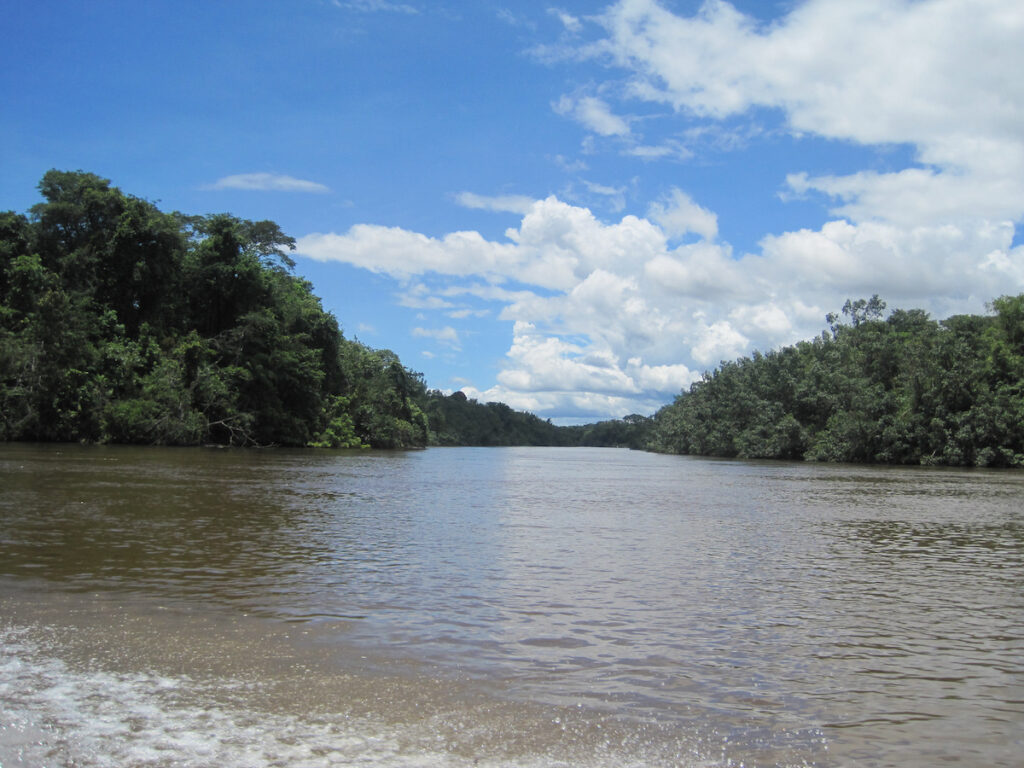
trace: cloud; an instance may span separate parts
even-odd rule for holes
[[[731,359],[739,356],[746,350],[749,340],[741,334],[727,321],[720,320],[712,324],[701,327],[696,342],[691,351],[694,359],[704,365],[712,365],[723,359]]]
[[[577,173],[588,170],[588,166],[584,161],[578,160],[571,160],[561,155],[555,155],[552,159],[556,166],[568,173]]]
[[[707,240],[714,240],[717,236],[718,231],[717,216],[712,212],[698,205],[684,192],[674,187],[663,201],[651,204],[648,216],[660,225],[669,237],[679,238],[691,233],[697,234]]]
[[[476,231],[454,232],[437,239],[400,228],[361,224],[353,226],[345,234],[317,233],[299,238],[299,249],[305,256],[322,261],[339,261],[402,279],[429,273],[466,276],[478,275],[495,284],[513,280],[552,290],[568,290],[600,266],[638,258],[661,247],[664,236],[657,227],[634,216],[626,216],[618,224],[604,225],[587,209],[569,205],[553,197],[534,202],[517,229],[508,229],[506,242],[488,241]]]
[[[455,232],[438,239],[395,227],[360,224],[352,227],[344,234],[312,234],[301,238],[303,254],[320,261],[340,261],[372,271],[403,279],[432,272],[440,274],[466,276],[480,274],[491,279],[498,279],[514,271],[519,263],[519,256],[514,246],[486,241],[478,232]]]
[[[512,27],[520,27],[532,30],[536,30],[536,24],[533,20],[526,17],[521,17],[515,14],[510,10],[506,8],[500,8],[496,14],[497,18],[504,23]]]
[[[590,193],[598,196],[604,200],[613,212],[621,212],[626,206],[626,187],[614,187],[583,180],[583,184]]]
[[[608,104],[601,99],[593,96],[583,96],[579,97],[564,95],[560,100],[552,105],[556,113],[573,118],[589,130],[602,136],[628,136],[631,132],[628,122],[623,118],[612,113]]]
[[[554,8],[550,8],[549,13],[557,17],[560,21],[567,32],[573,34],[579,33],[583,27],[582,23],[579,18],[560,9]]]
[[[412,286],[398,295],[398,302],[400,306],[416,309],[450,309],[454,307],[452,303],[441,297],[431,293],[428,287],[420,283]]]
[[[924,146],[951,135],[1001,135],[1012,140],[1020,121],[1024,86],[1006,65],[1024,62],[1018,39],[1024,28],[1024,10],[1016,0],[928,0],[910,3],[887,0],[809,0],[766,28],[721,0],[706,1],[694,17],[677,16],[653,0],[626,0],[613,5],[601,20],[608,34],[600,49],[637,76],[631,85],[635,96],[664,102],[706,117],[725,118],[758,106],[784,109],[794,129],[865,143],[908,142]]]
[[[435,339],[433,340],[456,351],[461,349],[461,344],[458,333],[452,326],[447,326],[437,329],[429,329],[421,327],[414,327],[411,334],[415,337]]]
[[[522,220],[498,239],[467,231],[432,237],[402,229],[360,224],[341,234],[313,234],[299,239],[298,253],[322,260],[337,260],[405,281],[430,273],[429,287],[412,294],[429,311],[432,303],[449,318],[451,334],[484,303],[512,332],[494,387],[466,393],[554,417],[600,418],[651,412],[719,361],[812,337],[824,328],[824,316],[848,299],[880,294],[892,307],[920,307],[939,317],[980,310],[995,296],[1024,291],[1024,246],[1015,245],[1015,232],[1024,218],[1024,109],[1024,6],[1016,0],[807,0],[766,26],[722,0],[709,0],[691,17],[674,13],[653,0],[620,0],[598,17],[603,39],[563,49],[563,58],[600,60],[614,69],[617,80],[589,85],[590,94],[564,96],[552,107],[584,126],[590,152],[603,149],[598,137],[614,137],[613,149],[650,162],[684,158],[701,146],[749,145],[765,138],[757,122],[769,110],[779,115],[796,146],[805,135],[872,147],[908,146],[914,162],[887,173],[864,167],[845,174],[812,173],[796,164],[779,179],[784,199],[820,195],[830,208],[826,219],[799,229],[764,234],[754,252],[735,253],[716,213],[694,191],[672,186],[640,214],[602,220],[590,209],[561,200],[459,194],[460,205],[517,214]],[[668,139],[648,141],[632,132],[638,102],[671,112],[676,129]]]
[[[719,121],[749,114],[756,108],[780,109],[794,135],[805,133],[866,145],[912,145],[924,167],[892,173],[859,172],[848,176],[814,177],[793,173],[790,186],[824,194],[840,202],[833,212],[858,221],[875,219],[908,225],[978,216],[1020,219],[1024,203],[1024,80],[1014,75],[1024,67],[1024,6],[1016,0],[924,0],[912,3],[889,0],[808,0],[769,26],[762,25],[722,0],[707,0],[693,16],[676,15],[654,0],[621,0],[600,17],[608,37],[586,48],[590,55],[602,55],[631,74],[627,91],[631,99],[671,105],[681,117]]]
[[[660,160],[664,159],[685,160],[692,158],[694,153],[677,140],[668,139],[659,144],[644,144],[638,143],[628,146],[623,150],[624,154],[644,160]]]
[[[488,316],[490,314],[490,310],[486,309],[478,310],[463,308],[464,309],[453,310],[446,313],[449,318],[454,319],[464,319],[472,317],[480,318]]]
[[[333,0],[333,4],[337,7],[364,13],[383,12],[390,12],[414,15],[420,12],[416,7],[403,3],[394,3],[387,0]]]
[[[206,188],[214,190],[232,189],[258,191],[274,191],[320,193],[330,192],[329,188],[322,184],[285,175],[265,173],[251,173],[225,176]]]
[[[532,206],[534,201],[532,197],[516,195],[492,196],[485,196],[469,192],[461,192],[456,195],[456,201],[462,206],[473,209],[479,209],[500,212],[507,212],[525,214]]]
[[[470,299],[495,307],[495,314],[513,330],[495,386],[480,392],[482,399],[499,400],[546,415],[609,418],[632,412],[650,413],[720,361],[820,334],[826,312],[838,310],[846,299],[880,294],[894,307],[922,307],[940,317],[956,312],[981,311],[988,299],[1024,288],[1024,246],[1013,247],[1013,224],[931,225],[907,228],[884,222],[853,223],[839,218],[821,226],[764,237],[760,252],[735,255],[729,245],[717,239],[716,215],[681,190],[673,189],[644,218],[628,215],[606,223],[589,210],[551,197],[536,201],[502,240],[490,240],[475,232],[458,232],[436,238],[400,229],[360,225],[341,235],[319,233],[298,239],[298,253],[323,260],[336,260],[387,274],[408,283],[417,276],[431,274],[429,283],[415,283],[401,295],[401,302],[429,311],[436,309],[451,320],[469,322],[487,309],[458,303]],[[413,334],[458,348],[462,341],[456,324],[436,329],[420,327]],[[698,238],[695,242],[673,243],[681,232]]]

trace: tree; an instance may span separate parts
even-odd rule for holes
[[[154,204],[125,194],[94,173],[49,171],[39,185],[44,201],[33,207],[28,218],[11,212],[0,215],[0,439],[109,441],[170,444],[287,445],[362,445],[413,447],[427,444],[427,421],[416,403],[425,390],[421,376],[406,369],[393,353],[373,351],[343,337],[335,318],[324,310],[308,283],[292,274],[294,241],[270,221],[252,222],[224,214],[193,216],[162,213]]]

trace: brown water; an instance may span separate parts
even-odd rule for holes
[[[0,446],[0,767],[19,766],[1020,766],[1024,759],[1024,473],[717,461],[598,449],[434,449],[410,454]]]

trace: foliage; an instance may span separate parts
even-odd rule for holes
[[[956,316],[937,323],[921,310],[896,310],[882,320],[885,303],[878,299],[848,301],[842,310],[849,322],[832,313],[826,319],[831,329],[812,341],[719,365],[655,415],[649,447],[664,452],[732,457],[803,459],[831,461],[994,466],[1024,466],[1024,297],[996,298],[989,316]]]
[[[528,412],[515,411],[505,404],[498,402],[480,403],[458,391],[448,395],[436,390],[426,392],[423,409],[429,421],[431,445],[506,446],[563,446],[624,447],[642,449],[646,444],[648,430],[653,421],[649,418],[634,414],[619,420],[611,420],[580,426],[557,426]]]
[[[292,274],[294,241],[270,221],[252,222],[226,215],[194,216],[164,213],[151,203],[126,194],[93,173],[49,171],[38,185],[44,199],[26,215],[0,212],[0,440],[86,441],[184,445],[203,444],[405,448],[427,444],[427,422],[417,403],[424,390],[419,375],[406,370],[391,352],[373,350],[344,338],[334,317],[323,310],[309,283]]]
[[[515,411],[505,404],[497,402],[480,403],[459,391],[447,396],[440,391],[432,390],[426,394],[423,409],[429,421],[432,445],[507,446],[514,445],[555,446],[568,444],[566,436],[560,428],[532,414]]]

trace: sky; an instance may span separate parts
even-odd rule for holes
[[[923,308],[938,320],[957,313],[984,313],[992,298],[1024,293],[1024,4],[1017,0],[900,0],[521,2],[494,0],[203,0],[35,0],[5,3],[0,64],[0,208],[24,212],[40,200],[36,185],[49,168],[90,171],[166,210],[272,220],[297,241],[296,267],[351,339],[394,351],[433,388],[506,403],[565,425],[654,412],[719,362],[813,338],[846,300],[879,295],[891,308]]]

